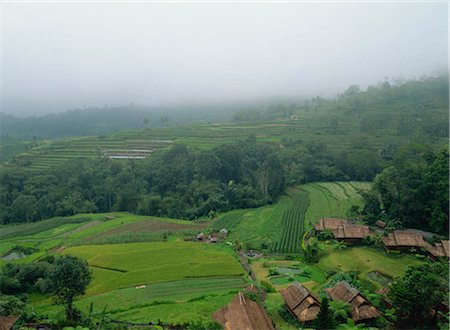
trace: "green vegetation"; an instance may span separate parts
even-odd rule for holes
[[[341,272],[358,272],[361,276],[366,277],[369,272],[377,271],[391,278],[403,275],[407,267],[410,266],[418,265],[422,262],[416,258],[408,255],[390,256],[387,255],[380,250],[368,247],[354,247],[341,250],[337,250],[327,247],[320,259],[317,266],[324,270],[328,270],[332,269]]]
[[[416,228],[447,236],[449,228],[449,159],[448,146],[439,150],[434,150],[426,146],[417,145],[403,148],[397,153],[391,165],[383,170],[383,172],[376,176],[372,191],[365,195],[364,217],[370,224],[381,218],[388,222],[396,222],[402,227]]]
[[[222,276],[243,276],[243,271],[236,259],[226,249],[220,251],[217,247],[205,244],[182,242],[166,242],[164,243],[138,243],[88,246],[90,245],[72,247],[65,250],[64,253],[74,255],[88,261],[89,265],[93,270],[93,280],[87,291],[88,294],[96,294],[106,292],[117,288],[121,288],[143,284],[177,280],[189,277]]]
[[[240,210],[235,210],[228,212],[219,215],[217,220],[213,224],[212,228],[218,230],[225,228],[230,232],[228,240],[233,242],[237,241],[246,243],[248,248],[258,249],[263,248],[267,249],[281,239],[282,235],[282,216],[284,212],[290,208],[292,202],[292,198],[288,196],[282,196],[279,201],[275,204],[254,209]]]
[[[309,204],[308,193],[300,191],[293,194],[291,207],[283,213],[282,218],[283,231],[280,241],[274,244],[273,251],[280,253],[299,253],[301,250],[301,242],[303,237],[305,213]]]
[[[309,193],[310,205],[305,216],[308,229],[311,229],[313,224],[317,222],[320,219],[326,217],[336,217],[345,218],[349,217],[352,206],[355,205],[360,208],[363,206],[363,198],[360,192],[368,191],[370,188],[370,183],[364,182],[351,181],[349,182],[340,182],[314,183],[301,186],[301,189],[306,191]]]

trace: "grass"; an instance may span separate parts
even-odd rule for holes
[[[339,182],[311,183],[300,186],[301,189],[309,193],[310,205],[307,211],[305,217],[306,220],[305,225],[309,230],[319,219],[326,217],[340,217],[344,218],[348,217],[348,213],[352,205],[363,206],[363,201],[362,196],[359,194],[359,190],[368,190],[370,186],[370,183],[364,182]]]
[[[196,303],[196,301],[209,300],[215,297],[222,297],[219,301],[224,299],[228,301],[231,292],[236,292],[246,286],[247,282],[241,277],[213,277],[211,278],[197,278],[152,284],[140,289],[133,287],[113,290],[103,294],[84,297],[75,302],[76,307],[82,310],[88,310],[91,302],[96,310],[103,310],[104,308],[116,318],[122,318],[123,314],[127,315],[124,319],[129,320],[128,315],[138,311],[146,317],[148,310],[154,310],[159,302],[168,302],[164,308],[169,310],[170,313],[175,313],[179,308],[185,304],[189,304]],[[62,312],[62,306],[58,306],[52,305],[50,299],[44,297],[34,296],[33,305],[37,311],[47,312],[51,315],[56,315]],[[183,315],[184,321],[188,321],[188,315]],[[158,317],[170,321],[163,315],[159,315]],[[202,319],[207,320],[209,319],[203,315]]]
[[[329,269],[335,269],[341,272],[345,272],[356,271],[361,273],[361,275],[366,276],[368,272],[378,271],[393,278],[403,275],[407,267],[421,264],[423,262],[412,256],[404,254],[396,256],[389,256],[378,249],[367,247],[354,247],[341,250],[336,250],[328,247],[325,251],[318,264],[318,266],[324,270]]]
[[[230,234],[228,239],[233,242],[238,241],[246,243],[248,248],[260,249],[263,243],[269,246],[281,240],[283,227],[282,217],[283,213],[291,207],[292,198],[288,196],[282,196],[276,204],[266,206],[255,209],[239,210],[230,211],[219,215],[217,220],[213,224],[213,229],[218,229],[225,228],[229,230]]]
[[[87,260],[93,271],[93,280],[87,291],[88,295],[103,293],[115,289],[138,285],[177,280],[196,277],[221,276],[240,276],[244,274],[243,270],[238,262],[231,253],[232,249],[221,248],[207,244],[183,242],[167,242],[163,243],[140,243],[82,246],[67,248],[63,253],[74,255]]]
[[[289,209],[284,212],[282,216],[283,232],[280,241],[275,244],[272,250],[273,252],[284,253],[299,253],[301,250],[301,244],[304,228],[304,221],[306,210],[308,209],[309,201],[308,194],[303,191],[298,191],[293,194],[292,203]]]

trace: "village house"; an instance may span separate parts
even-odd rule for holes
[[[334,218],[324,218],[319,220],[317,224],[314,225],[315,230],[318,232],[327,230],[331,231],[335,230],[340,227],[347,224],[349,222],[348,221],[344,219]]]
[[[351,308],[351,318],[356,322],[361,322],[375,318],[381,316],[380,312],[356,289],[346,282],[342,281],[339,282],[333,287],[325,289],[326,293],[329,295],[332,300],[339,300],[344,301],[350,304]]]
[[[314,320],[317,316],[320,310],[320,303],[316,297],[307,289],[303,285],[298,282],[295,282],[287,288],[280,291],[286,306],[293,316],[297,318],[300,322],[305,323]]]
[[[265,310],[260,305],[248,298],[241,292],[239,292],[232,302],[223,308],[213,314],[214,319],[223,326],[225,330],[233,330],[237,329],[250,330],[275,330],[273,325]]]
[[[327,230],[331,232],[336,240],[341,240],[350,243],[361,242],[365,238],[370,236],[370,230],[368,226],[364,225],[350,224],[347,220],[343,219],[331,218],[325,218],[320,220],[314,227],[317,232],[321,232]]]
[[[427,249],[433,258],[433,259],[442,258],[449,258],[450,256],[449,252],[450,248],[450,241],[448,240],[440,240],[442,241],[434,244],[436,245],[432,246],[431,246]]]
[[[382,242],[386,249],[390,250],[394,249],[395,250],[402,250],[414,248],[418,249],[423,248],[428,250],[432,247],[429,243],[424,240],[422,235],[417,233],[399,230],[397,230],[388,234],[388,236],[382,238]]]

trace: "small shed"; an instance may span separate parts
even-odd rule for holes
[[[203,241],[205,240],[205,236],[203,232],[201,233],[199,233],[196,237],[198,241]]]
[[[221,234],[225,236],[227,236],[229,232],[226,228],[222,228],[219,232]]]
[[[384,229],[386,226],[386,222],[379,220],[377,220],[375,224],[376,226],[382,229]]]

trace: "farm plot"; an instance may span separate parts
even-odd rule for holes
[[[311,229],[314,223],[315,223],[320,219],[326,217],[338,217],[347,218],[349,215],[349,211],[352,205],[360,207],[363,205],[363,199],[359,192],[367,190],[370,188],[370,183],[364,182],[327,182],[325,183],[314,183],[303,185],[302,184],[301,189],[309,193],[310,205],[306,213],[306,220],[305,224],[306,228]]]
[[[134,309],[139,309],[146,305],[164,302],[172,307],[175,312],[179,306],[188,301],[197,300],[202,300],[201,297],[223,295],[243,289],[248,284],[243,277],[234,276],[232,277],[213,277],[184,279],[182,280],[158,283],[142,286],[119,289],[114,290],[98,295],[87,296],[80,299],[75,302],[76,307],[82,310],[88,310],[91,303],[97,310],[102,310],[105,308],[116,318],[115,314],[120,314],[125,310],[130,311]],[[63,307],[53,305],[49,298],[41,300],[35,298],[33,304],[37,310],[53,315],[62,311]],[[129,316],[121,319],[130,320]]]
[[[303,234],[305,214],[309,205],[309,201],[308,194],[302,190],[294,194],[291,207],[283,213],[282,220],[283,233],[280,241],[275,244],[272,248],[272,252],[283,253],[298,253],[301,249],[301,242]]]
[[[87,291],[88,295],[103,293],[111,290],[138,285],[178,280],[188,278],[218,276],[242,276],[244,272],[239,263],[233,256],[231,249],[196,243],[182,242],[166,242],[164,243],[138,243],[78,246],[69,248],[64,251],[65,254],[70,254],[86,259],[93,272],[93,280]]]
[[[275,242],[279,242],[282,236],[282,215],[290,206],[293,199],[289,196],[282,196],[279,201],[275,204],[253,209],[235,210],[220,214],[217,220],[213,223],[212,228],[218,230],[225,228],[229,230],[229,235],[228,239],[233,242],[237,241],[245,243],[247,249],[264,249],[270,246]]]

